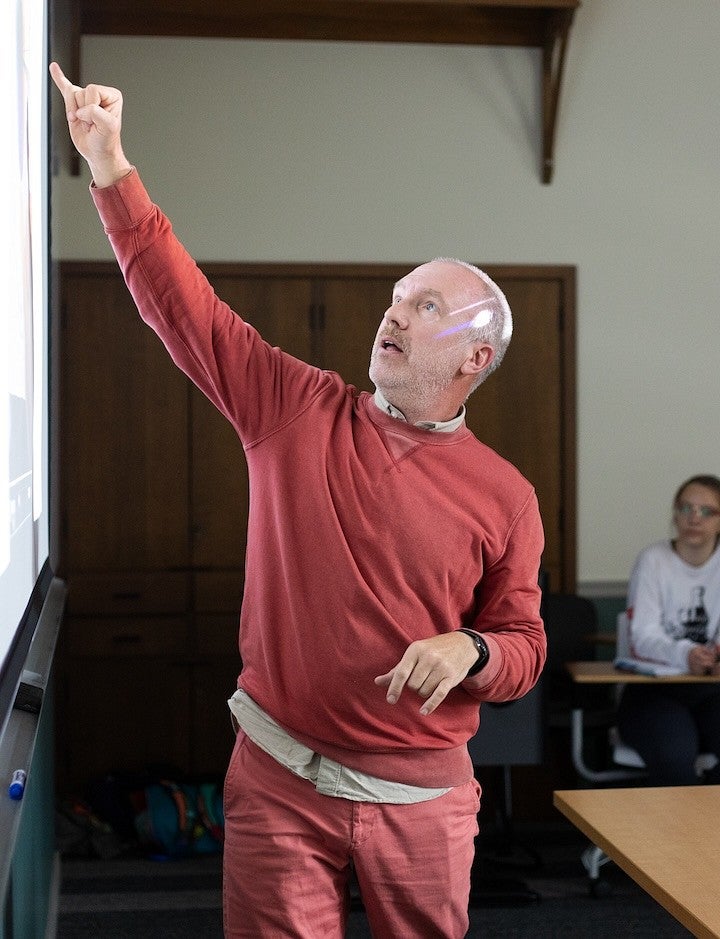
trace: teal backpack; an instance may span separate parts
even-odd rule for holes
[[[224,823],[221,786],[214,781],[195,784],[180,783],[170,780],[160,779],[147,785],[144,790],[144,806],[135,817],[135,828],[140,842],[150,851],[151,856],[163,859],[186,857],[219,853],[222,848]]]

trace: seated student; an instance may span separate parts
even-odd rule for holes
[[[633,656],[685,669],[692,675],[720,675],[720,479],[711,475],[697,475],[680,485],[673,502],[673,521],[677,537],[647,546],[638,556],[631,575],[628,594],[631,651]],[[720,683],[697,683],[627,684],[622,692],[617,725],[623,741],[635,748],[645,762],[651,785],[688,785],[700,782],[694,766],[699,753],[709,753],[720,757]],[[706,775],[706,781],[720,784],[720,763]]]

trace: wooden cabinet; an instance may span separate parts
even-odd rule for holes
[[[177,766],[182,772],[222,774],[232,740],[226,699],[233,692],[240,666],[236,635],[244,559],[247,477],[241,446],[230,426],[173,365],[155,334],[142,323],[115,264],[63,267],[60,342],[60,570],[69,585],[66,618],[57,650],[57,773],[59,790],[81,790],[92,777],[116,770],[131,771],[162,763]],[[194,571],[206,567],[223,571],[223,582],[198,586]],[[201,618],[211,617],[215,642],[203,642],[211,628]]]
[[[240,666],[237,639],[244,570],[248,484],[242,447],[229,424],[174,366],[154,334],[141,322],[115,264],[70,262],[61,265],[59,481],[61,530],[59,573],[68,581],[67,618],[58,643],[57,765],[59,790],[79,790],[91,777],[115,770],[138,770],[152,763],[169,763],[190,774],[222,774],[233,742],[226,700],[233,691]],[[574,271],[570,268],[497,267],[488,270],[505,290],[516,318],[514,337],[502,367],[468,401],[468,422],[478,436],[516,464],[536,486],[548,538],[544,561],[553,590],[574,590]],[[219,293],[272,343],[322,367],[337,370],[350,384],[371,389],[367,373],[372,340],[395,283],[413,265],[253,265],[205,264],[204,269]]]

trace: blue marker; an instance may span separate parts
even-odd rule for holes
[[[21,800],[24,793],[27,776],[24,770],[19,769],[14,772],[12,778],[8,791],[9,797],[14,800]]]

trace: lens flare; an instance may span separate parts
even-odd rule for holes
[[[493,315],[492,310],[484,309],[480,309],[472,318],[453,325],[440,332],[435,338],[438,339],[451,335],[468,328],[478,329],[487,326],[490,322]],[[466,314],[481,307],[484,307],[494,302],[494,298],[486,298],[451,312],[449,316],[457,316],[461,314]]]

